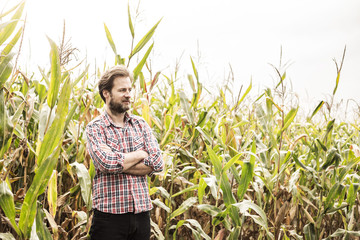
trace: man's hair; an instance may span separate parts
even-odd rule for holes
[[[102,74],[101,78],[100,78],[98,86],[99,90],[99,93],[103,101],[106,102],[103,93],[104,89],[105,90],[109,91],[111,93],[113,86],[114,79],[118,77],[129,77],[132,82],[132,75],[130,71],[123,65],[117,65],[112,67]]]

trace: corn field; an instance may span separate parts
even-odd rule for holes
[[[188,63],[192,68],[186,79],[181,79],[176,70],[170,76],[152,69],[147,62],[154,45],[149,43],[161,19],[140,40],[135,37],[132,17],[129,10],[129,27],[133,42],[130,55],[125,58],[117,52],[116,45],[109,29],[104,24],[105,34],[115,56],[115,64],[133,65],[134,83],[135,92],[131,112],[144,118],[152,128],[162,150],[165,164],[165,170],[148,178],[154,208],[151,213],[152,239],[312,239],[360,239],[360,200],[359,191],[360,131],[358,122],[339,122],[331,110],[332,101],[321,101],[309,116],[300,116],[300,107],[288,98],[286,90],[286,72],[274,67],[279,83],[271,89],[266,89],[255,98],[250,97],[252,84],[233,92],[231,79],[215,92],[208,92],[203,84],[195,62],[191,57]],[[85,125],[102,112],[103,103],[98,93],[96,80],[107,67],[97,69],[95,75],[90,74],[89,65],[79,64],[74,68],[67,69],[72,50],[62,42],[58,44],[49,38],[50,69],[40,68],[33,72],[23,72],[17,64],[18,49],[23,35],[24,24],[21,20],[25,3],[20,3],[1,16],[0,35],[1,54],[0,59],[0,239],[86,239],[91,225],[92,213],[91,186],[95,171],[91,159],[86,151]],[[337,66],[333,97],[338,87],[343,60]],[[187,84],[186,90],[176,85],[179,80]]]

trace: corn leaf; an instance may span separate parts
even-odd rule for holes
[[[198,192],[198,200],[199,204],[202,204],[203,200],[203,197],[205,193],[206,185],[207,187],[205,180],[201,177],[199,181],[197,192]]]
[[[22,34],[23,30],[23,28],[21,27],[12,39],[6,46],[3,50],[1,54],[3,56],[4,56],[10,53],[13,48],[16,44]]]
[[[27,192],[22,206],[20,215],[19,226],[25,238],[29,238],[30,236],[32,226],[36,215],[37,209],[36,203],[38,196],[44,192],[53,171],[57,164],[60,151],[60,147],[58,147],[51,155],[44,160],[37,170],[32,183]]]
[[[154,45],[154,42],[149,48],[142,59],[133,71],[134,79],[135,80],[136,80],[140,72],[141,72],[144,65],[145,64],[148,57]]]
[[[135,47],[131,52],[129,56],[129,60],[138,52],[142,49],[151,38],[153,35],[157,27],[161,20],[161,18],[149,31],[138,43]]]
[[[128,17],[129,27],[132,37],[133,39],[135,35],[133,24],[131,18],[130,10],[130,6],[128,3]]]
[[[186,200],[180,205],[178,209],[177,209],[171,213],[169,218],[172,219],[179,215],[183,214],[183,213],[191,207],[197,202],[197,198],[195,197],[191,197]]]
[[[196,79],[197,79],[198,82],[199,80],[198,72],[194,63],[192,57],[190,57],[191,62],[193,71]]]
[[[47,195],[47,199],[48,201],[50,214],[54,217],[55,217],[57,208],[57,194],[58,196],[57,187],[57,171],[55,170],[53,170],[53,172],[51,176],[48,184]]]
[[[18,235],[21,236],[21,234],[20,230],[17,225],[15,219],[15,208],[13,194],[10,189],[8,183],[5,181],[0,180],[0,206],[2,209],[5,215],[9,220],[12,226]]]
[[[239,199],[242,200],[248,188],[248,186],[250,182],[253,178],[254,169],[255,161],[255,156],[252,154],[256,154],[256,141],[253,141],[251,148],[250,162],[244,162],[243,167],[241,172],[241,176],[237,193]]]
[[[50,58],[51,62],[51,74],[50,85],[48,90],[47,101],[48,106],[52,109],[55,105],[59,92],[60,85],[61,81],[61,71],[59,54],[58,49],[55,43],[49,37],[48,39],[51,46]]]
[[[15,29],[18,22],[19,21],[12,21],[5,27],[0,30],[0,45],[4,45],[3,44],[11,35]],[[18,20],[21,18],[22,14],[25,4],[25,2],[21,3],[14,14],[12,18],[12,20]]]
[[[284,120],[284,125],[282,129],[281,128],[281,132],[287,129],[291,123],[294,119],[297,113],[298,109],[299,108],[292,108],[286,116]]]
[[[180,102],[183,109],[190,123],[193,124],[194,122],[194,118],[192,110],[190,106],[189,101],[186,95],[182,90],[179,94],[180,98]]]
[[[9,54],[3,57],[0,57],[0,89],[4,88],[3,87],[3,86],[10,76],[12,72],[13,68],[13,67],[10,61],[11,61],[14,55],[14,53],[9,53]]]
[[[36,219],[36,234],[39,238],[40,239],[49,240],[53,239],[50,232],[45,224],[43,220],[45,217],[45,215],[40,205],[39,204],[37,208]]]
[[[68,102],[70,97],[71,89],[70,79],[68,78],[65,82],[62,88],[60,95],[59,101],[57,107],[55,118],[45,135],[39,151],[39,154],[37,162],[40,167],[43,160],[47,158],[58,145],[63,133],[64,126],[68,111],[69,106]]]
[[[9,232],[7,233],[0,233],[0,239],[7,240],[16,240],[14,236],[10,233]]]
[[[89,173],[84,164],[78,163],[79,162],[75,162],[71,164],[70,164],[75,170],[76,173],[78,177],[81,189],[81,191],[82,197],[88,209],[90,209],[92,208],[91,189],[91,181]]]
[[[106,24],[104,22],[104,27],[106,34],[107,39],[115,55],[117,55],[117,52],[116,47],[114,43],[113,39],[109,30]]]

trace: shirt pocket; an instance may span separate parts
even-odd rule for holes
[[[120,140],[119,140],[115,138],[109,137],[106,139],[106,143],[111,149],[112,147],[112,150],[120,151],[122,150],[122,146]]]
[[[135,136],[133,140],[133,151],[142,150],[144,149],[144,140],[143,136],[139,135],[137,136]]]

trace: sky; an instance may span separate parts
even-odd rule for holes
[[[280,54],[282,50],[282,63],[290,63],[286,70],[288,87],[315,106],[321,100],[329,99],[335,86],[336,68],[334,61],[340,62],[345,45],[347,49],[340,81],[336,95],[338,101],[352,99],[359,103],[360,75],[360,0],[255,0],[251,1],[237,0],[184,0],[180,1],[162,0],[134,0],[129,3],[135,26],[135,42],[139,41],[154,24],[162,18],[154,36],[154,49],[151,56],[153,69],[168,74],[173,73],[178,62],[184,72],[191,73],[190,55],[194,60],[199,70],[200,80],[205,86],[219,86],[227,78],[231,65],[234,75],[234,89],[248,86],[251,80],[253,84],[253,91],[260,92],[267,87],[273,87],[278,80],[272,65],[279,67]],[[109,66],[113,63],[114,55],[107,41],[104,29],[105,22],[113,37],[118,53],[123,56],[129,56],[131,39],[128,26],[127,11],[128,1],[118,0],[27,0],[25,11],[27,15],[25,35],[22,52],[22,59],[31,70],[49,63],[49,55],[50,47],[46,35],[58,43],[61,39],[64,20],[66,24],[66,37],[71,39],[72,46],[79,49],[78,56],[80,60],[86,58],[91,67],[100,66],[106,61]],[[139,55],[145,54],[145,48]]]

